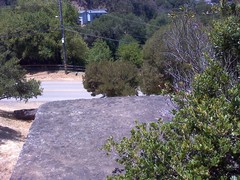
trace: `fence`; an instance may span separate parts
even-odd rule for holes
[[[54,71],[65,70],[64,67],[64,65],[52,65],[46,64],[48,65],[22,65],[23,68],[30,72],[37,71]],[[67,71],[83,72],[85,71],[85,67],[83,66],[67,65]]]

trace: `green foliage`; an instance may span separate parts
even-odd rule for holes
[[[157,17],[148,22],[148,26],[146,28],[146,34],[147,38],[149,38],[157,31],[164,26],[165,26],[170,23],[170,19],[168,15],[165,13],[158,15]]]
[[[189,94],[185,93],[182,106],[171,122],[163,123],[161,120],[147,124],[137,124],[136,128],[131,130],[131,136],[128,138],[124,137],[120,142],[115,142],[111,136],[104,146],[108,153],[115,151],[119,156],[117,162],[124,165],[125,169],[124,173],[112,175],[109,179],[231,179],[240,177],[240,83],[229,89],[225,88],[229,81],[229,77],[218,64],[210,62],[211,64],[202,75],[198,75],[193,84],[193,92]]]
[[[228,73],[230,73],[233,78],[233,79],[237,80],[240,74],[240,72],[238,68],[237,68],[240,64],[240,30],[239,26],[240,24],[239,17],[235,16],[231,16],[221,20],[215,21],[213,25],[213,28],[210,34],[212,42],[213,43],[217,58]]]
[[[137,0],[139,1],[133,0],[103,0],[105,1],[99,0],[87,0],[86,3],[87,3],[87,7],[88,9],[92,9],[101,7],[105,7],[110,12],[116,12],[122,14],[126,14],[131,13],[137,16],[140,16],[145,19],[150,19],[154,17],[157,13],[157,9],[158,10],[155,2],[154,1],[144,0]]]
[[[218,5],[216,3],[215,5],[207,3],[206,1],[202,0],[195,2],[193,9],[197,16],[201,21],[203,24],[207,26],[211,24],[213,20],[219,18],[220,16],[220,14],[218,10],[216,9],[218,9]]]
[[[88,50],[89,50],[86,43],[83,41],[82,37],[78,34],[67,34],[66,38],[67,44],[67,48],[68,64],[79,65],[84,65],[87,57]]]
[[[191,1],[189,0],[157,0],[158,7],[159,6],[163,8],[168,10],[172,9],[176,9],[175,10],[181,7],[182,6],[187,5],[185,4],[190,4]]]
[[[126,34],[130,35],[131,36],[135,39],[141,44],[145,42],[145,37],[146,33],[145,28],[145,22],[140,18],[132,14],[127,14],[109,13],[109,14],[102,16],[97,19],[96,19],[90,24],[86,26],[86,30],[91,29],[91,32],[95,34],[97,36],[99,36],[107,38],[106,41],[112,52],[114,56],[118,46],[118,40],[122,39]],[[91,44],[92,38],[88,38],[87,40],[88,44]],[[112,40],[107,40],[109,38]]]
[[[19,61],[13,58],[9,60],[7,60],[1,56],[0,59],[0,101],[1,99],[10,98],[14,98],[27,101],[29,99],[33,97],[38,97],[36,96],[41,95],[42,90],[40,88],[40,82],[32,79],[30,80],[26,80],[25,75],[26,71],[22,70],[18,63]]]
[[[21,59],[21,64],[29,64],[42,63],[46,64],[51,63],[61,63],[61,48],[62,50],[61,41],[62,36],[61,34],[59,22],[59,18],[55,18],[59,13],[58,1],[38,0],[18,0],[16,6],[9,8],[1,8],[0,14],[2,18],[0,20],[0,39],[4,46],[5,46],[11,51],[15,53],[18,59]],[[71,26],[76,25],[77,16],[77,12],[75,8],[67,1],[63,1],[63,17],[65,26]],[[77,51],[74,46],[72,46],[73,41],[76,41],[77,36],[71,33],[72,34],[67,34],[67,39],[75,39],[73,40],[69,40],[71,48],[72,49],[68,48],[68,58],[70,58],[70,63],[74,60],[78,62],[83,60],[76,56],[76,53],[73,51]],[[78,45],[76,48],[80,48]]]
[[[111,60],[112,56],[111,58],[111,52],[109,47],[105,41],[99,39],[97,40],[93,43],[93,47],[88,51],[87,62],[89,63],[94,62],[98,62],[102,61]]]
[[[124,61],[102,61],[98,62],[93,62],[87,65],[86,67],[85,74],[83,82],[85,88],[88,92],[92,92],[92,95],[102,94],[109,97],[116,96],[121,96],[136,95],[136,90],[138,86],[138,81],[137,76],[138,72],[136,67],[132,64],[128,62]]]
[[[119,44],[120,45],[128,44],[133,43],[137,43],[137,40],[130,35],[128,34],[125,35],[120,39]]]
[[[137,42],[133,42],[131,43],[125,44],[121,44],[118,48],[117,53],[118,59],[124,61],[128,61],[134,64],[138,67],[141,67],[143,60],[143,55],[142,50]]]
[[[169,76],[165,73],[165,71],[167,67],[167,63],[168,59],[166,58],[166,54],[167,48],[165,45],[163,40],[167,29],[166,27],[163,27],[157,31],[151,38],[149,38],[143,48],[143,58],[142,77],[141,90],[146,94],[150,95],[151,94],[160,94],[164,88],[166,90],[168,89],[168,85],[170,85],[171,80]]]

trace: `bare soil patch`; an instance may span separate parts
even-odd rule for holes
[[[26,75],[27,79],[32,79],[48,81],[55,80],[65,80],[67,81],[78,80],[82,81],[82,77],[84,74],[84,72],[68,72],[66,75],[64,71],[45,71],[43,72],[35,72],[29,73]]]
[[[24,121],[18,120],[14,117],[13,112],[14,110],[27,109],[37,108],[45,102],[26,102],[28,103],[15,101],[10,102],[6,101],[0,101],[0,180],[6,180],[10,179],[11,174],[16,163],[20,152],[27,136],[32,123],[32,121]],[[81,72],[75,73],[77,72],[71,72],[65,75],[64,71],[55,71],[53,72],[39,72],[29,73],[26,75],[27,79],[34,79],[42,81],[60,80],[73,81],[78,80],[82,81],[82,75],[85,74]]]

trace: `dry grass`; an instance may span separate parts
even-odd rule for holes
[[[10,178],[13,168],[17,161],[17,159],[22,148],[24,142],[26,138],[30,127],[32,123],[32,121],[26,121],[18,120],[14,117],[13,112],[14,110],[21,109],[35,108],[39,107],[41,103],[33,103],[15,102],[4,102],[6,103],[0,102],[0,179],[2,180],[6,180]]]

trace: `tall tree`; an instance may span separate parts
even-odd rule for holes
[[[16,6],[11,8],[2,8],[0,13],[1,13],[0,26],[0,36],[1,40],[4,44],[10,50],[16,54],[17,58],[21,59],[21,64],[50,63],[61,63],[61,33],[59,23],[59,19],[55,17],[59,14],[58,4],[57,0],[52,1],[44,0],[33,0],[29,1],[25,0],[18,0]],[[70,27],[77,25],[77,12],[75,8],[67,1],[63,1],[63,17],[65,26]],[[72,33],[68,33],[69,39],[81,38],[80,36],[76,36]],[[74,56],[68,58],[76,60],[74,61],[80,61],[82,60]],[[71,50],[75,51],[75,49],[68,49],[69,54],[75,54],[70,52]]]

